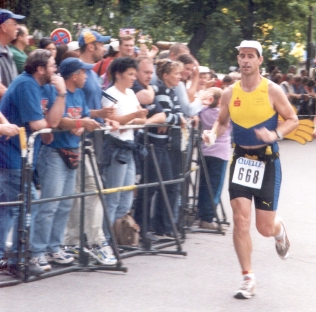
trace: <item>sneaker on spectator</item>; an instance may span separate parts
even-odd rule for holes
[[[146,239],[151,241],[152,242],[158,242],[159,240],[159,238],[152,233],[151,232],[147,232],[146,235]]]
[[[93,248],[92,249],[90,252],[91,256],[98,262],[103,265],[115,265],[117,262],[117,260],[113,252],[113,250],[111,246],[106,242],[102,242],[101,247],[98,246]]]
[[[78,246],[72,246],[68,245],[70,246],[64,246],[64,253],[66,253],[66,254],[71,256],[75,258],[78,258],[79,256],[80,251],[80,247]]]
[[[200,228],[210,230],[217,230],[218,228],[218,224],[215,222],[209,222],[201,220],[199,226]]]
[[[56,253],[46,253],[46,258],[48,262],[54,262],[60,264],[68,264],[74,261],[74,257],[66,253],[62,250],[60,250]]]
[[[51,266],[47,261],[45,257],[32,257],[29,263],[29,271],[31,275],[40,275],[47,271],[51,270]]]
[[[239,289],[235,292],[235,296],[234,297],[238,299],[248,299],[252,298],[255,294],[255,279],[250,277],[249,275],[245,275],[243,279],[242,283]]]
[[[283,226],[283,234],[281,238],[275,238],[275,242],[276,250],[280,258],[284,260],[289,256],[289,252],[290,244],[283,222],[279,219],[279,221],[281,225],[282,228]]]

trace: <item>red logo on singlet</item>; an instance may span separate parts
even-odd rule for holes
[[[78,107],[72,107],[67,109],[67,114],[69,118],[76,119],[80,119],[81,117],[82,108]]]
[[[241,104],[241,102],[238,97],[234,102],[234,106],[240,106]]]

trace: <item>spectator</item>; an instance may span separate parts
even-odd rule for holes
[[[204,66],[199,66],[199,82],[198,86],[197,91],[206,90],[208,86],[207,87],[207,83],[208,79],[207,74],[210,73],[210,69],[208,67]]]
[[[91,196],[85,202],[84,212],[85,216],[84,231],[87,237],[87,246],[91,248],[90,253],[98,263],[116,264],[117,260],[113,255],[113,250],[106,240],[102,227],[103,221],[103,207],[98,195]],[[114,108],[102,108],[101,103],[102,91],[99,85],[96,73],[92,70],[86,70],[87,79],[82,89],[85,95],[86,102],[90,111],[90,117],[94,119],[102,125],[105,121],[116,130],[119,125],[108,118],[114,114]],[[102,36],[97,32],[88,30],[80,34],[78,40],[81,54],[80,58],[84,63],[93,64],[102,59],[104,52],[104,43],[110,40],[110,36]],[[67,245],[66,252],[74,256],[78,256],[80,239],[79,234],[80,214],[78,214],[78,207],[80,207],[80,199],[75,199],[69,215],[69,219],[66,231],[64,244]],[[102,182],[99,174],[95,178],[88,154],[85,158],[85,192],[94,191],[97,189],[95,179],[97,178],[102,186]],[[85,139],[91,143],[89,148],[92,156],[92,162],[97,169],[96,146],[101,145],[99,152],[101,152],[103,137],[100,138],[101,143],[97,141],[96,131]],[[81,190],[81,175],[77,173],[76,182],[76,191],[78,194]],[[101,131],[97,132],[102,135]]]
[[[158,55],[158,59],[161,59],[168,58],[170,53],[170,50],[165,50],[161,51]]]
[[[14,62],[12,54],[8,46],[9,43],[17,37],[17,20],[25,19],[25,16],[15,14],[8,10],[0,9],[0,55],[1,53],[0,62],[1,73],[0,78],[0,98],[4,95],[9,85],[18,74],[16,66]]]
[[[109,49],[107,54],[106,57],[99,61],[95,64],[93,69],[97,74],[100,77],[106,74],[108,67],[115,57],[117,57],[119,53],[119,41],[112,41],[109,45]]]
[[[215,208],[219,204],[228,161],[230,159],[231,139],[230,132],[231,134],[231,127],[228,127],[223,135],[219,138],[218,138],[213,146],[206,146],[204,142],[201,143],[201,148],[205,161],[207,167],[207,171],[209,176],[214,197],[214,204]],[[201,171],[200,177],[198,201],[198,208],[200,221],[199,226],[204,229],[214,230],[218,228],[218,224],[214,222],[215,213],[203,171]],[[209,89],[212,94],[210,101],[210,104],[199,113],[199,117],[201,122],[201,127],[202,131],[207,130],[211,130],[216,120],[219,113],[222,90],[214,87]]]
[[[162,149],[161,156],[162,169],[163,180],[171,180],[177,178],[181,171],[181,132],[180,127],[186,126],[186,121],[184,117],[174,89],[179,83],[181,79],[181,72],[184,66],[180,62],[167,59],[158,60],[156,71],[158,79],[157,84],[154,88],[156,92],[155,103],[161,105],[166,115],[166,123],[174,126],[169,129],[163,128],[159,128],[158,133],[161,134],[160,145]],[[171,225],[165,202],[162,195],[161,190],[159,190],[156,199],[155,212],[153,226],[156,234],[173,236]],[[179,199],[179,184],[171,184],[168,191],[170,204],[174,214],[174,218],[173,222],[177,222]],[[168,151],[168,142],[171,142],[170,147],[170,154]]]
[[[302,82],[304,78],[298,75],[296,75],[295,77],[294,75],[293,86],[296,96],[297,94],[296,99],[293,103],[293,104],[296,108],[298,116],[299,115],[301,115],[300,118],[305,118],[305,115],[309,114],[308,113],[308,109],[307,109],[309,98],[304,88],[304,86]]]
[[[119,57],[130,57],[134,58],[135,56],[135,48],[134,50],[135,44],[135,40],[134,36],[130,35],[124,35],[126,36],[121,36],[119,39]]]
[[[294,80],[294,74],[290,73],[289,72],[286,76],[285,81],[283,81],[280,85],[283,90],[287,96],[291,104],[295,104],[297,100],[298,100],[302,97],[301,96],[300,94],[296,94],[294,88],[293,84]]]
[[[221,87],[223,90],[230,86],[230,85],[234,83],[233,78],[230,76],[226,75],[222,80],[222,87]]]
[[[141,56],[136,59],[138,66],[136,77],[137,78],[134,83],[132,89],[135,93],[138,100],[143,108],[148,108],[149,113],[145,124],[164,123],[166,116],[162,109],[161,105],[158,103],[154,103],[154,99],[155,93],[153,88],[150,84],[151,79],[154,71],[153,60],[148,57]],[[159,127],[148,128],[148,143],[154,145],[156,156],[157,156],[160,168],[163,166],[162,161],[162,156],[161,139],[159,139]],[[137,196],[134,216],[137,223],[141,225],[143,224],[142,217],[143,209],[144,190],[140,189]],[[148,160],[148,183],[154,182],[158,181],[152,157],[149,151]],[[150,215],[149,210],[151,206],[151,201],[156,189],[157,188],[149,188],[147,192],[147,202],[148,218],[147,223],[149,226],[149,219]],[[144,145],[144,129],[138,129],[135,141],[140,144]],[[141,178],[140,183],[144,183],[144,159],[141,157],[140,166],[140,170]],[[158,238],[154,237],[150,231],[147,235],[148,238],[155,241]],[[141,234],[144,238],[143,228],[142,228]],[[166,149],[164,153],[168,153]]]
[[[275,83],[279,85],[281,84],[283,77],[281,73],[279,72],[278,72],[273,75],[271,80]]]
[[[0,136],[5,136],[6,138],[7,139],[12,136],[19,134],[19,129],[16,125],[10,124],[3,114],[0,111]]]
[[[79,159],[79,147],[80,137],[84,130],[92,131],[101,126],[94,120],[89,118],[90,113],[86,103],[83,91],[81,89],[84,85],[87,76],[85,70],[92,69],[93,65],[84,63],[77,58],[68,58],[61,63],[60,70],[60,74],[65,80],[67,90],[66,95],[66,108],[57,128],[70,131],[64,132],[54,133],[54,139],[50,144],[42,146],[39,156],[38,171],[41,183],[41,198],[51,198],[70,195],[74,193],[75,189],[76,168],[78,167]],[[60,248],[62,244],[69,213],[72,206],[72,199],[67,200],[54,201],[38,205],[38,209],[34,223],[34,233],[31,242],[32,254],[33,258],[30,260],[41,270],[46,271],[51,269],[49,262],[53,262],[61,264],[69,264],[75,259]]]
[[[197,91],[199,79],[199,70],[197,61],[189,54],[180,54],[177,58],[176,60],[182,63],[183,63],[183,70],[181,73],[181,81],[185,84],[190,103],[194,102],[195,95]],[[190,79],[190,85],[187,84]]]
[[[24,70],[24,65],[27,58],[27,54],[24,52],[25,48],[29,46],[29,40],[31,36],[29,36],[29,32],[25,25],[18,25],[17,28],[17,37],[11,42],[10,49],[13,55],[13,58],[17,68],[19,74],[21,74]]]
[[[55,59],[56,59],[57,51],[56,45],[55,44],[51,39],[50,37],[43,37],[39,42],[39,48],[41,49],[45,49],[50,51]]]
[[[32,132],[51,127],[57,127],[63,114],[65,106],[65,96],[66,88],[63,78],[55,75],[56,70],[55,61],[50,51],[40,49],[31,52],[26,61],[24,72],[11,83],[1,102],[0,109],[8,121],[20,127],[25,127],[28,138]],[[2,201],[16,201],[21,191],[21,171],[22,165],[19,137],[12,137],[10,140],[0,139],[0,151],[1,155],[0,162],[0,177],[1,181],[0,185],[3,196]],[[13,224],[13,243],[12,247],[13,251],[17,250],[18,219],[19,213],[19,207],[7,206],[9,207],[1,207],[0,211],[2,215],[0,218],[0,257],[3,256],[7,234],[11,225]],[[41,274],[43,270],[39,270],[37,266],[39,258],[37,262],[31,261],[30,268],[34,274]],[[37,156],[40,144],[40,139],[38,136],[34,148],[34,165],[36,162]],[[32,195],[35,199],[37,196],[34,186],[32,186]],[[32,229],[36,214],[33,210]],[[12,259],[12,268],[17,264]]]
[[[103,147],[103,179],[105,188],[112,188],[131,185],[135,184],[135,163],[133,155],[133,150],[135,149],[134,138],[134,129],[127,129],[123,131],[117,130],[106,136]],[[131,124],[144,124],[146,121],[146,117],[148,110],[141,107],[135,93],[130,89],[136,79],[136,73],[137,65],[134,59],[127,57],[122,58],[116,58],[111,64],[109,70],[114,84],[105,92],[117,100],[117,104],[116,115],[112,117],[122,125]],[[131,209],[133,200],[133,191],[126,191],[105,195],[105,199],[110,219],[111,225],[118,219],[122,217]],[[107,107],[114,105],[109,99],[103,98],[103,105]],[[104,227],[107,232],[107,237],[111,236],[105,223]]]
[[[62,58],[64,54],[64,53],[68,51],[68,46],[65,44],[61,44],[56,46],[56,63],[58,69],[62,60]]]

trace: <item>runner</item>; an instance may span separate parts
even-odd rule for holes
[[[233,238],[236,252],[242,270],[243,278],[241,286],[235,293],[235,297],[239,299],[251,298],[255,293],[255,276],[253,272],[251,260],[252,244],[250,235],[251,205],[253,197],[256,210],[256,226],[259,233],[266,237],[275,237],[277,254],[284,260],[288,257],[290,244],[282,221],[276,217],[276,212],[281,182],[281,169],[277,141],[290,132],[298,125],[298,120],[286,96],[279,86],[261,76],[258,68],[263,63],[262,46],[258,41],[242,41],[240,46],[236,47],[239,52],[237,59],[241,70],[241,80],[226,89],[223,94],[219,116],[212,129],[203,131],[203,140],[211,145],[215,143],[216,138],[222,135],[226,129],[231,118],[232,122],[234,143],[236,144],[230,169],[229,190],[234,222]],[[278,125],[278,113],[285,119],[282,124]]]

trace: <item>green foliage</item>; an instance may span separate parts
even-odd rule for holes
[[[286,1],[274,0],[134,0],[1,0],[3,7],[27,16],[26,23],[31,32],[37,29],[42,31],[43,35],[47,36],[57,27],[65,27],[72,33],[74,40],[81,27],[95,27],[99,32],[118,37],[120,27],[133,27],[151,35],[154,41],[171,41],[186,42],[201,64],[209,66],[217,71],[227,72],[229,66],[237,66],[235,46],[243,39],[255,39],[260,41],[264,47],[265,67],[272,62],[278,62],[282,68],[286,68],[288,64],[298,64],[299,58],[290,54],[293,44],[298,43],[306,45],[308,18],[311,12],[310,5],[316,6],[316,0],[292,0]],[[313,29],[316,34],[316,24]]]

